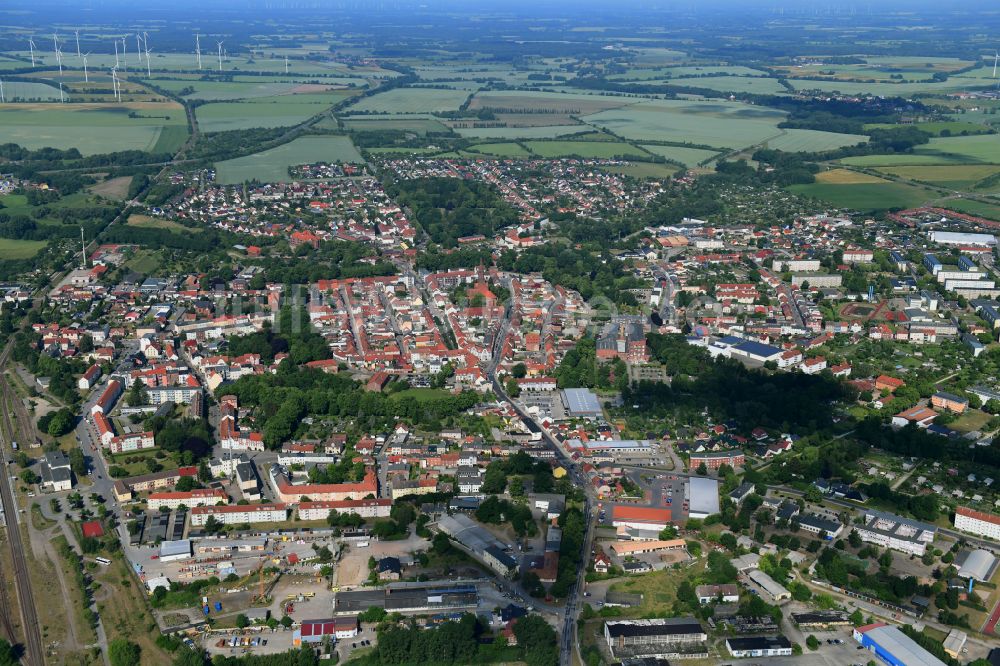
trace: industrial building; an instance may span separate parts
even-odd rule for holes
[[[989,551],[982,549],[962,551],[956,558],[954,563],[958,570],[958,577],[975,580],[981,582],[988,582],[992,577],[997,567],[998,559]]]
[[[584,388],[572,388],[561,390],[561,397],[567,416],[574,418],[596,419],[602,416],[602,410],[597,396],[591,390]]]
[[[642,656],[666,659],[706,654],[707,635],[699,622],[692,618],[667,618],[665,619],[610,620],[605,623],[604,632],[605,638],[613,656],[617,659]]]
[[[445,514],[438,520],[437,529],[450,537],[471,554],[495,571],[506,577],[513,575],[517,568],[517,562],[505,552],[505,545],[501,542],[491,533],[466,515],[460,513],[450,516]]]
[[[996,237],[990,234],[968,233],[964,233],[934,230],[929,233],[930,240],[935,243],[946,245],[974,245],[988,247],[997,246]]]
[[[759,586],[763,590],[767,597],[772,603],[792,598],[789,590],[779,583],[766,573],[758,569],[753,569],[747,574],[748,578]]]
[[[689,503],[689,518],[702,519],[720,512],[719,485],[718,480],[705,477],[693,476],[688,479],[687,492]]]
[[[726,648],[732,656],[737,658],[752,657],[765,657],[788,656],[792,654],[791,642],[784,636],[779,635],[775,636],[747,637],[740,638],[736,637],[726,639]]]
[[[340,591],[335,594],[333,605],[333,614],[337,616],[359,614],[373,606],[381,608],[391,613],[396,612],[404,614],[428,614],[442,612],[475,611],[479,602],[479,595],[475,586],[467,585],[458,585],[454,586],[406,583],[387,584],[385,589]]]
[[[853,638],[865,648],[873,653],[882,661],[890,666],[945,666],[944,662],[927,651],[896,627],[882,623],[877,623],[856,628],[853,633]]]

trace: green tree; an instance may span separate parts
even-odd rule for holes
[[[819,640],[813,635],[811,634],[806,637],[806,644],[809,649],[814,651],[818,649],[820,645]]]
[[[245,628],[250,625],[250,620],[246,615],[241,613],[237,616],[235,621],[237,627],[241,629]]]
[[[129,406],[134,407],[140,406],[148,404],[149,398],[147,389],[144,381],[136,380],[130,388],[126,396],[126,401]]]
[[[141,649],[137,644],[124,639],[119,638],[113,640],[109,643],[108,652],[109,659],[112,666],[135,666],[141,663]]]
[[[57,411],[49,421],[46,430],[48,434],[54,437],[61,437],[72,430],[75,418],[73,412],[66,407]]]

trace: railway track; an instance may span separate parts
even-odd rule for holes
[[[3,453],[0,457],[0,468],[2,468],[2,480],[0,480],[0,497],[8,525],[8,541],[11,548],[14,580],[18,598],[25,648],[22,663],[28,666],[44,666],[44,655],[38,620],[23,543],[17,520],[18,508],[13,495],[10,480],[10,471],[6,456],[13,451],[11,443],[17,435],[11,415],[11,407],[20,413],[17,407],[20,401],[9,386],[5,378],[0,374],[0,392],[4,401],[3,418],[4,438]],[[0,356],[0,373],[5,369],[12,347],[8,346]],[[4,627],[10,627],[9,609],[5,609]],[[13,531],[9,528],[13,524]]]

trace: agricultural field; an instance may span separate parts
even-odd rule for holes
[[[237,184],[249,180],[256,179],[262,182],[290,182],[288,171],[289,166],[320,162],[364,162],[363,158],[348,137],[338,136],[310,136],[298,138],[291,142],[268,150],[243,157],[216,163],[216,180],[223,184]]]
[[[60,98],[58,87],[43,83],[19,81],[6,81],[3,86],[5,99],[8,104],[22,102],[58,101]]]
[[[524,147],[517,143],[511,142],[499,142],[497,143],[476,144],[465,149],[468,153],[478,153],[505,158],[526,158],[532,156]]]
[[[313,83],[281,81],[255,81],[251,82],[233,81],[171,80],[156,80],[151,82],[158,87],[176,94],[193,88],[193,92],[186,93],[183,98],[210,101],[230,101],[244,99],[254,99],[296,94],[322,93],[344,88],[343,86],[325,82],[317,84]]]
[[[591,95],[587,94],[526,91],[483,91],[474,96],[469,106],[470,110],[487,109],[498,112],[557,114],[582,116],[635,103],[633,99],[624,97]]]
[[[1000,166],[986,165],[950,165],[946,166],[908,166],[886,167],[877,169],[881,172],[910,180],[925,182],[950,189],[962,190],[967,189],[986,178],[1000,172]]]
[[[964,163],[960,158],[936,155],[906,154],[893,154],[891,155],[869,155],[849,157],[840,159],[839,163],[849,166],[866,167],[899,166],[911,165],[918,166],[960,164]]]
[[[679,82],[686,80],[697,80],[697,77],[710,76],[761,76],[766,74],[765,71],[742,66],[727,66],[705,65],[703,66],[686,66],[633,69],[629,69],[623,73],[610,75],[607,79],[625,81],[641,81],[667,79],[673,78]]]
[[[833,169],[816,174],[816,182],[826,184],[841,184],[845,185],[854,184],[887,183],[887,180],[879,177],[847,169]]]
[[[788,89],[781,85],[776,78],[756,76],[718,76],[672,79],[649,81],[649,83],[670,84],[708,89],[724,93],[782,94],[789,94]]]
[[[412,132],[423,135],[432,132],[447,132],[448,128],[439,120],[431,116],[392,116],[388,117],[370,116],[347,116],[339,118],[346,129],[353,131],[370,131],[399,130]]]
[[[969,86],[969,82],[957,78],[944,81],[920,81],[895,83],[887,81],[848,81],[832,79],[826,80],[818,80],[795,78],[789,78],[789,82],[796,91],[806,91],[837,92],[848,95],[860,95],[901,96],[906,97],[918,94],[945,94],[965,89]]]
[[[49,147],[64,148],[76,148],[84,155],[126,150],[161,150],[160,139],[165,130],[170,143],[180,146],[187,134],[187,125],[184,111],[179,105],[172,103],[134,103],[111,107],[95,104],[21,104],[0,106],[0,143],[13,142],[30,149]],[[129,117],[133,111],[137,117]]]
[[[341,90],[326,93],[287,95],[268,97],[247,101],[209,103],[198,107],[195,111],[200,130],[207,133],[241,129],[293,126],[327,110],[333,105],[354,94],[354,91]]]
[[[491,139],[538,139],[555,138],[590,131],[589,126],[578,124],[576,125],[562,125],[519,127],[455,127],[454,131],[464,137]]]
[[[846,134],[814,130],[798,129],[785,129],[783,134],[767,141],[767,147],[788,152],[820,152],[867,142],[868,137],[863,135]]]
[[[748,105],[737,102],[682,100],[659,100],[638,103],[624,108],[610,110],[586,116],[583,120],[628,139],[673,142],[687,142],[722,148],[741,148],[765,142],[783,133],[776,126],[786,115],[778,110]]]
[[[907,126],[916,128],[935,136],[955,136],[967,134],[971,135],[987,133],[991,130],[984,124],[962,121],[936,121],[919,123]],[[904,126],[898,125],[883,123],[873,123],[864,125],[864,129],[890,129]]]
[[[1000,221],[1000,199],[995,203],[990,203],[983,201],[968,199],[950,199],[947,203],[947,208],[960,212],[990,219]]]
[[[33,257],[46,245],[46,241],[21,240],[0,238],[0,260],[6,260],[25,259]]]
[[[932,138],[928,144],[915,147],[914,152],[918,154],[929,155],[953,156],[967,163],[971,162],[992,164],[1000,162],[1000,134],[993,135]]]
[[[110,199],[116,199],[120,200],[126,197],[132,181],[132,176],[123,176],[105,180],[96,184],[89,189],[91,193]]]
[[[364,97],[350,107],[350,112],[387,113],[391,114],[410,113],[428,113],[458,110],[460,106],[464,104],[470,94],[466,91],[443,89],[417,88],[396,88],[368,97]]]
[[[705,149],[680,146],[668,146],[644,144],[640,147],[655,155],[661,156],[669,160],[681,163],[688,167],[693,167],[700,163],[718,156],[718,152]]]
[[[619,157],[627,157],[649,158],[648,153],[630,144],[622,142],[596,141],[525,141],[524,146],[533,154],[543,158],[577,157],[604,159]]]
[[[830,183],[818,182],[810,184],[788,186],[788,189],[798,195],[817,198],[839,207],[865,211],[917,207],[940,196],[935,192],[924,188],[888,181],[861,183],[854,182],[844,183],[836,182]]]
[[[129,226],[144,228],[152,228],[163,229],[180,233],[200,233],[200,229],[190,228],[173,221],[162,218],[139,214],[131,214],[126,223]]]

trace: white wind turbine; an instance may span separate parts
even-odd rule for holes
[[[79,30],[74,31],[75,35],[76,47],[78,59],[82,57],[81,54],[79,38]]]
[[[35,60],[34,53],[35,45],[33,39],[29,38],[29,49],[32,65],[32,67],[35,67]]]
[[[117,102],[121,102],[120,90],[117,77],[117,66],[111,69],[111,74],[113,86],[113,91]]]
[[[285,74],[288,74],[289,70],[288,56],[286,55],[285,54],[284,59]]]
[[[123,70],[127,72],[126,37],[121,38],[122,46],[122,62]]]
[[[142,47],[140,41],[140,35],[138,32],[135,34],[136,40],[136,49],[139,55],[140,64],[142,59]]]
[[[218,50],[218,55],[219,71],[221,72],[223,68],[222,65],[222,53],[223,41],[217,42]]]
[[[198,69],[201,70],[202,68],[202,61],[200,45],[200,34],[196,33],[196,50],[198,65]]]
[[[116,68],[120,66],[119,56],[118,45],[118,41],[116,38],[114,41],[115,52],[115,56],[116,60],[115,67]]]
[[[5,97],[4,93],[3,82],[1,78],[0,81],[0,103],[5,103]]]
[[[85,83],[89,83],[88,62],[87,58],[92,53],[90,52],[82,55],[83,64],[85,73]]]
[[[145,53],[147,68],[147,78],[151,78],[150,59],[150,51],[147,44],[146,48]]]

